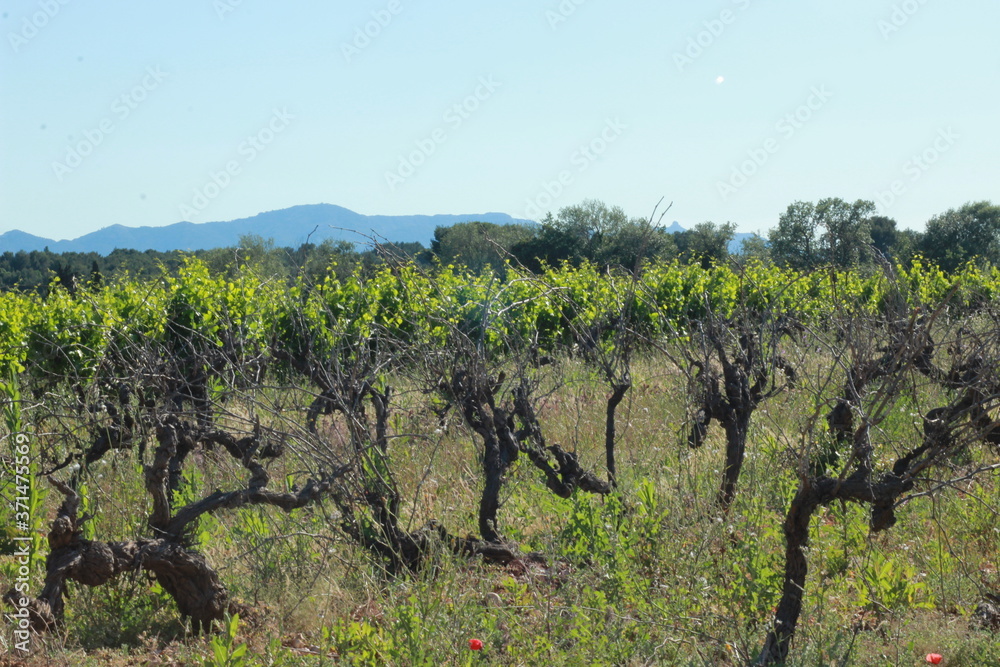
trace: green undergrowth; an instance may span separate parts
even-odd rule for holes
[[[642,360],[620,415],[619,490],[605,498],[580,493],[564,500],[549,493],[533,468],[521,461],[509,473],[500,514],[501,531],[524,555],[506,567],[454,556],[439,546],[419,574],[392,578],[340,532],[332,503],[288,512],[252,507],[202,518],[192,541],[216,567],[228,589],[251,610],[214,637],[196,638],[183,626],[169,597],[142,574],[94,589],[72,585],[64,628],[40,640],[25,664],[434,665],[741,665],[758,651],[781,592],[784,557],[783,515],[798,481],[790,450],[800,441],[799,416],[814,407],[793,390],[763,406],[755,417],[736,503],[725,514],[714,504],[725,450],[722,434],[713,429],[701,450],[688,449],[682,380],[653,361]],[[996,635],[972,627],[971,615],[985,590],[998,590],[1000,485],[995,477],[984,476],[946,493],[917,498],[900,507],[895,528],[872,536],[864,508],[835,503],[813,517],[805,604],[789,665],[918,665],[929,651],[945,654],[947,666],[1000,664]],[[434,517],[455,534],[474,533],[480,478],[475,469],[476,439],[453,415],[444,425],[422,410],[415,393],[401,411],[399,431],[417,435],[394,442],[391,452],[403,493],[404,525],[414,528]],[[144,534],[148,500],[133,452],[119,452],[85,470],[84,507],[94,515],[87,529],[94,540],[134,539]],[[548,440],[576,450],[588,467],[602,471],[604,389],[584,368],[566,362],[564,384],[543,400],[540,414]],[[207,453],[190,457],[176,503],[182,504],[242,481],[246,473],[226,457]],[[904,410],[881,426],[912,439],[913,413]],[[268,464],[274,487],[281,488],[296,470],[294,460]],[[49,491],[45,511],[53,517],[58,494]],[[482,651],[469,650],[473,637],[483,642]]]

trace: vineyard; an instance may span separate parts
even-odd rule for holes
[[[971,264],[950,274],[916,258],[909,267],[799,272],[765,265],[657,263],[636,274],[565,265],[534,274],[508,266],[503,274],[398,262],[342,278],[275,280],[251,263],[222,277],[191,257],[174,276],[51,286],[45,295],[0,292],[0,485],[0,587],[6,604],[0,664],[524,665],[913,665],[938,652],[949,666],[1000,664],[1000,527],[1000,308],[1000,271]]]

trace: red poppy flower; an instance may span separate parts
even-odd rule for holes
[[[926,661],[931,664],[937,665],[937,664],[941,663],[942,659],[943,659],[942,655],[935,653],[929,653],[926,657]]]
[[[482,650],[483,646],[483,642],[479,639],[474,638],[469,640],[469,648],[474,651]]]

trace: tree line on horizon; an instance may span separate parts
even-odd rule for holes
[[[843,269],[871,267],[882,261],[907,265],[918,255],[950,272],[973,260],[1000,266],[1000,207],[989,201],[972,202],[930,218],[923,232],[900,228],[895,219],[877,215],[874,202],[866,200],[848,202],[839,198],[827,198],[815,203],[799,201],[788,206],[766,238],[755,234],[743,240],[737,256],[805,271],[827,266]],[[466,223],[436,230],[430,252],[444,262],[463,264],[474,270],[502,270],[505,261],[513,260],[536,273],[545,265],[592,263],[602,267],[635,268],[639,259],[699,262],[705,267],[728,260],[736,229],[735,223],[702,222],[683,232],[671,233],[651,219],[629,218],[622,209],[593,200],[561,209],[557,216],[548,215],[537,228],[514,224]]]
[[[364,250],[349,242],[328,240],[318,244],[306,243],[295,249],[276,247],[272,241],[253,235],[242,236],[239,246],[189,252],[117,249],[105,257],[95,252],[8,251],[0,255],[0,289],[45,292],[54,279],[71,290],[82,284],[98,285],[108,277],[154,278],[165,274],[174,275],[186,256],[197,256],[213,270],[225,274],[249,263],[276,277],[293,278],[304,273],[318,279],[332,269],[339,278],[382,265],[387,254],[430,267],[437,263],[463,265],[475,272],[490,270],[503,274],[510,262],[536,273],[564,262],[577,266],[585,262],[609,269],[637,270],[640,260],[694,262],[706,267],[729,260],[736,224],[703,222],[681,232],[671,232],[651,219],[629,217],[622,208],[591,199],[548,214],[538,225],[467,222],[436,229],[429,248],[418,242],[380,244]],[[805,271],[825,266],[864,269],[885,261],[907,265],[918,255],[952,272],[971,261],[1000,266],[1000,207],[989,201],[971,202],[932,217],[921,231],[900,228],[894,219],[876,214],[876,205],[870,200],[849,201],[830,197],[816,202],[792,202],[765,238],[755,234],[745,239],[735,256]]]

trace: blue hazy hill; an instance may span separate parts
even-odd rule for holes
[[[257,235],[265,239],[272,239],[278,247],[297,247],[308,240],[315,244],[327,239],[342,240],[364,244],[371,239],[394,242],[420,242],[428,246],[436,227],[453,225],[460,222],[479,221],[501,224],[532,222],[513,218],[504,213],[445,215],[366,216],[342,207],[328,204],[298,206],[261,213],[251,217],[237,220],[201,223],[181,222],[161,227],[112,225],[74,239],[57,241],[14,230],[0,235],[0,252],[41,250],[47,247],[52,252],[95,252],[106,255],[116,248],[142,250],[196,250],[235,246],[243,235]]]

